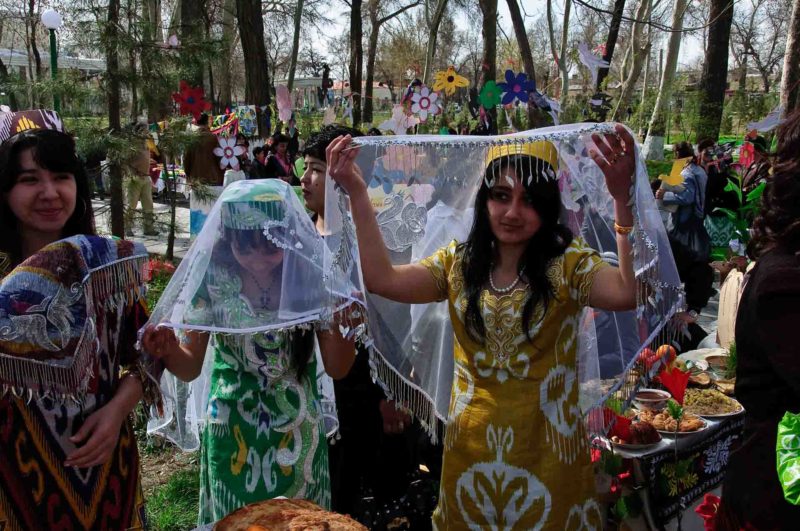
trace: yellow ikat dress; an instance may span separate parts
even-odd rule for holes
[[[480,305],[487,332],[484,345],[471,340],[466,331],[463,318],[467,303],[463,286],[461,256],[455,241],[421,262],[434,275],[442,299],[447,299],[455,335],[455,371],[445,443],[439,504],[432,518],[437,530],[551,530],[603,529],[602,513],[593,496],[595,490],[587,438],[579,415],[577,354],[578,334],[582,309],[586,306],[595,273],[605,266],[598,254],[576,237],[563,255],[551,261],[547,274],[556,295],[543,319],[541,304],[534,312],[528,341],[522,329],[522,310],[530,288],[524,287],[498,297],[484,289]]]

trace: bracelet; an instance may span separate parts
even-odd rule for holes
[[[616,223],[616,220],[614,223],[614,229],[618,234],[623,235],[627,235],[631,233],[634,229],[634,225],[628,226],[622,226]]]

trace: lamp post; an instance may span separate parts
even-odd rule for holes
[[[51,78],[54,82],[57,78],[57,71],[58,67],[57,60],[57,51],[56,36],[55,32],[62,27],[63,23],[61,15],[53,9],[47,9],[42,13],[41,20],[44,26],[49,30],[50,44],[50,64]],[[53,90],[53,107],[56,112],[60,112],[60,100],[57,94],[57,89],[54,85]]]

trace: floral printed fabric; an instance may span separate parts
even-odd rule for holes
[[[577,348],[578,326],[595,275],[605,264],[582,240],[576,238],[563,255],[553,260],[547,274],[557,294],[545,314],[541,308],[534,311],[529,342],[522,330],[522,309],[529,293],[523,288],[498,297],[485,290],[480,299],[486,330],[486,341],[481,345],[471,340],[464,326],[465,299],[461,257],[455,241],[421,262],[430,270],[440,289],[442,299],[447,299],[456,340],[454,351],[456,367],[445,445],[439,506],[433,516],[437,529],[555,529],[602,528],[602,515],[593,495],[593,476],[587,442],[578,405]]]

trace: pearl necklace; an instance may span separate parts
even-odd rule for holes
[[[521,279],[522,274],[524,269],[518,275],[514,281],[508,286],[504,288],[498,288],[495,284],[493,280],[493,274],[491,270],[489,276],[489,282],[491,287],[495,292],[503,294],[508,293],[514,289],[517,285]],[[493,268],[493,264],[491,267]]]

